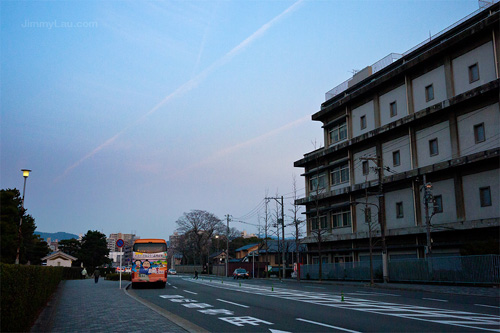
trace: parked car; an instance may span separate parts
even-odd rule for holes
[[[240,279],[238,278],[248,279],[249,277],[249,272],[242,268],[237,268],[239,269],[235,269],[235,271],[233,273],[233,279]]]
[[[168,269],[168,274],[177,275],[177,274],[176,270],[171,268],[172,269]]]

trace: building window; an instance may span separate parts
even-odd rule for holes
[[[396,217],[399,218],[403,218],[404,216],[403,206],[403,202],[397,202],[396,205]]]
[[[432,83],[431,85],[426,86],[425,89],[426,102],[428,102],[434,99],[434,91]]]
[[[365,215],[365,223],[371,223],[372,219],[371,218],[371,209],[370,207],[366,207],[364,211]]]
[[[334,168],[331,172],[331,184],[332,186],[337,185],[344,183],[349,182],[349,170],[347,162],[346,164],[340,165]]]
[[[478,65],[476,62],[476,64],[469,66],[469,82],[472,83],[479,80],[479,72]]]
[[[347,126],[345,122],[342,122],[344,123],[339,124],[331,129],[329,131],[329,136],[330,144],[333,144],[340,141],[347,139]]]
[[[393,164],[394,168],[395,166],[399,166],[400,164],[400,152],[399,150],[392,152],[393,158]]]
[[[397,104],[395,100],[394,102],[390,103],[390,117],[393,117],[397,115]]]
[[[321,229],[324,230],[328,228],[327,217],[325,216],[320,216],[320,219]]]
[[[311,229],[314,230],[318,230],[321,225],[321,230],[324,230],[328,228],[327,217],[325,216],[321,216],[319,217],[320,225],[318,222],[318,218],[316,217],[311,218]]]
[[[433,210],[435,214],[437,213],[441,213],[443,212],[443,208],[442,195],[436,195],[438,196],[434,196],[433,203],[434,201],[434,210]]]
[[[318,220],[317,218],[311,218],[311,230],[318,230],[319,227]]]
[[[484,187],[480,188],[480,197],[481,207],[487,207],[492,205],[491,194],[490,187],[488,186],[489,187]]]
[[[435,138],[431,140],[429,140],[429,146],[430,156],[435,156],[439,154],[438,147],[438,140],[439,139]]]
[[[364,115],[360,117],[360,125],[361,129],[365,129],[367,126],[366,120],[366,116]]]
[[[319,174],[321,175],[317,175],[311,176],[310,181],[310,191],[316,191],[322,189],[323,189],[326,187],[325,178],[325,174]]]
[[[482,123],[474,126],[474,129],[475,143],[485,142],[485,132],[484,123]]]
[[[351,225],[351,216],[350,211],[340,211],[342,212],[333,213],[332,216],[332,222],[333,228],[346,227]]]
[[[368,161],[363,161],[362,164],[362,169],[363,175],[368,175],[369,171]]]

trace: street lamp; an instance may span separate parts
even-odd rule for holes
[[[24,180],[23,194],[21,204],[22,204],[21,215],[19,224],[18,237],[18,245],[16,255],[15,264],[19,264],[20,251],[20,247],[22,238],[21,225],[22,227],[22,221],[24,213],[24,201],[25,193],[26,181],[29,176],[29,173],[32,171],[28,169],[22,169]]]

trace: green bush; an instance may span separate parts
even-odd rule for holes
[[[64,274],[63,267],[54,267],[32,266],[0,264],[1,313],[1,332],[13,332],[28,331],[36,319],[39,312],[45,305],[47,301],[56,289]]]
[[[119,281],[120,277],[119,273],[108,273],[105,277],[106,280]],[[129,273],[122,273],[122,280],[131,281],[131,274]]]

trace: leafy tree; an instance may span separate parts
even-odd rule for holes
[[[70,239],[68,239],[59,241],[58,246],[59,250],[65,253],[75,257],[79,259],[77,260],[72,262],[72,266],[80,266],[81,261],[80,258],[81,245],[80,241],[79,241],[74,238]]]
[[[107,243],[106,236],[102,233],[98,231],[92,231],[90,229],[82,239],[81,246],[79,253],[77,256],[84,265],[92,270],[95,267],[110,263],[110,259],[106,257],[109,253],[109,249],[107,247]]]
[[[41,263],[41,258],[47,255],[50,251],[46,242],[42,241],[38,236],[34,234],[36,227],[34,218],[30,215],[26,214],[26,210],[22,206],[22,199],[18,189],[2,189],[0,192],[0,204],[1,208],[0,227],[1,262],[14,264],[16,258],[18,242],[19,242],[19,223],[22,216],[20,252],[20,263],[25,264],[29,262],[33,264],[37,264]]]

